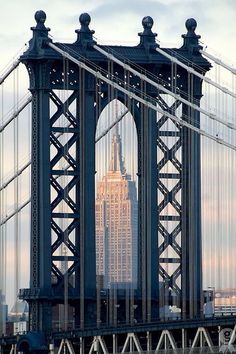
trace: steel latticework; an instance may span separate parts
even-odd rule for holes
[[[165,306],[176,305],[181,311],[182,320],[200,318],[203,309],[201,243],[201,190],[200,135],[164,114],[158,114],[151,108],[116,87],[112,89],[110,84],[65,58],[50,46],[51,40],[44,24],[46,16],[42,10],[35,14],[37,25],[32,28],[33,34],[29,47],[20,59],[28,69],[32,99],[32,129],[31,262],[30,289],[21,289],[20,297],[28,301],[30,311],[29,332],[49,334],[54,330],[53,321],[58,307],[64,305],[64,330],[68,329],[69,317],[73,315],[73,327],[81,331],[100,326],[108,327],[109,323],[102,317],[97,321],[98,298],[96,281],[95,234],[95,136],[97,122],[102,111],[112,100],[117,99],[127,106],[134,119],[137,131],[138,149],[138,213],[139,217],[138,234],[138,286],[134,293],[134,303],[138,308],[135,320],[146,325],[164,316],[161,311]],[[140,72],[151,78],[152,74],[158,77],[161,84],[180,97],[200,105],[202,80],[172,63],[157,51],[156,35],[152,31],[153,20],[148,16],[143,19],[144,32],[140,33],[140,44],[134,47],[120,46],[97,46],[123,61],[127,65],[124,69],[94,48],[93,31],[89,30],[90,16],[83,13],[80,17],[81,28],[77,31],[77,41],[72,44],[55,43],[58,48],[68,53],[93,70],[102,72],[110,80],[164,111],[177,116],[196,127],[200,128],[200,113],[177,99],[170,99],[164,90],[157,89],[129,71],[128,65],[134,68],[138,65]],[[184,44],[180,49],[163,50],[187,64],[194,63],[196,71],[204,75],[210,68],[210,63],[200,54],[199,36],[195,35],[196,21],[191,19],[186,22],[187,34],[183,36]],[[120,303],[119,322],[125,321],[126,296],[118,291],[116,295]],[[24,348],[25,343],[32,340],[23,338],[19,348]],[[134,326],[134,319],[130,314],[130,322],[126,325]],[[39,337],[33,341],[39,341],[43,351],[43,341]],[[61,161],[66,161],[67,168],[61,168]],[[100,293],[98,299],[103,299],[104,294]],[[100,311],[109,311],[106,307]]]

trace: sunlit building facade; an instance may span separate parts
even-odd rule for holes
[[[97,274],[101,280],[101,287],[106,288],[116,287],[121,288],[130,287],[135,288],[137,285],[137,273],[138,263],[137,259],[138,251],[138,208],[136,184],[126,172],[122,155],[121,138],[117,131],[112,137],[111,152],[111,158],[108,171],[104,177],[97,184],[96,211],[96,260]]]

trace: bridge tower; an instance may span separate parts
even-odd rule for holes
[[[49,333],[53,328],[54,309],[65,302],[72,308],[76,327],[83,329],[96,324],[96,272],[95,249],[95,195],[94,191],[95,157],[95,134],[97,121],[100,113],[111,100],[108,84],[94,78],[92,74],[65,59],[47,45],[52,41],[48,35],[49,29],[45,27],[46,15],[42,10],[35,13],[36,26],[31,28],[33,33],[28,50],[21,56],[21,62],[26,65],[29,75],[32,98],[32,186],[31,219],[31,276],[29,289],[21,289],[20,297],[28,301],[30,310],[30,331]],[[200,138],[198,134],[169,120],[165,115],[158,117],[155,111],[139,103],[117,91],[117,97],[122,103],[127,103],[135,121],[138,139],[139,213],[139,286],[135,297],[141,309],[138,321],[145,322],[158,320],[160,306],[177,303],[183,318],[201,317],[202,304],[201,231],[201,187]],[[132,66],[138,65],[143,72],[150,72],[168,84],[168,89],[198,105],[202,95],[200,79],[190,74],[157,52],[156,34],[152,32],[153,20],[148,16],[143,19],[143,32],[139,33],[140,43],[135,47],[119,46],[102,46]],[[56,43],[63,50],[69,49],[73,55],[81,60],[90,60],[91,64],[106,70],[110,66],[110,77],[123,80],[126,74],[125,70],[94,49],[93,31],[89,29],[90,18],[89,14],[81,14],[80,19],[81,28],[76,30],[77,40],[71,44]],[[129,83],[134,89],[141,88],[146,99],[159,105],[165,111],[179,115],[193,125],[200,126],[200,113],[177,100],[168,103],[164,92],[153,87],[134,75],[129,75]],[[199,36],[195,34],[196,20],[190,19],[186,21],[187,34],[183,35],[183,46],[178,49],[162,49],[186,63],[191,61],[197,65],[195,69],[204,75],[211,65],[200,54]],[[60,169],[60,162],[64,158],[69,166],[66,170]],[[58,255],[57,251],[62,246],[66,253]],[[166,295],[162,304],[159,300],[163,291]],[[66,270],[62,270],[61,263],[67,264]],[[61,138],[62,134],[67,137],[63,144]],[[63,116],[64,126],[59,122]],[[173,140],[169,146],[167,140]]]

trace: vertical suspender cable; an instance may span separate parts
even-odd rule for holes
[[[122,230],[121,232],[122,242],[123,243],[121,252],[121,261],[123,262],[122,266],[121,264],[122,274],[126,268],[127,270],[126,277],[122,275],[122,280],[125,284],[125,303],[126,311],[125,320],[127,324],[130,322],[131,316],[131,279],[130,275],[132,267],[132,258],[128,267],[129,255],[133,246],[130,238],[130,234],[127,230],[127,236],[126,242],[123,241],[124,237],[124,233],[126,231]],[[124,119],[119,123],[117,125],[117,130],[120,135],[122,144],[122,158],[125,157],[124,161],[126,170],[125,173],[127,173],[127,169],[129,170],[128,162],[129,164],[129,159],[127,159],[127,152],[126,147],[128,130],[129,128],[126,123],[128,123]],[[123,216],[123,222],[122,222],[124,229],[127,228],[128,205],[126,205],[126,210]],[[118,114],[119,116],[117,101],[116,103],[116,107],[114,119],[117,120]],[[123,81],[126,82],[126,73],[124,70],[123,75]],[[127,97],[124,98],[124,103],[127,108]],[[130,144],[130,149],[129,153],[131,156],[132,147]],[[127,185],[127,190],[129,190],[129,183],[127,180],[128,187]],[[129,239],[129,244],[128,242]]]
[[[134,181],[135,189],[135,205],[133,213],[134,213],[134,226],[133,231],[134,229],[133,240],[134,244],[133,255],[133,260],[134,264],[133,269],[133,278],[132,301],[132,311],[133,315],[132,320],[132,324],[135,322],[138,314],[135,313],[136,307],[138,306],[136,302],[137,300],[137,294],[135,299],[134,297],[135,295],[134,288],[138,289],[138,276],[139,242],[139,228],[138,224],[139,216],[139,210],[138,206],[140,202],[138,199],[138,164],[139,160],[138,155],[139,157],[138,144],[138,135],[136,123],[135,110],[134,108],[135,106],[134,100],[129,100],[129,109],[132,119],[133,117],[132,138],[132,145],[134,148],[134,152],[132,162],[132,181]]]
[[[184,207],[188,209],[192,206],[190,206],[191,200],[190,202],[191,195],[189,174],[191,173],[191,166],[190,162],[192,158],[189,154],[190,151],[191,153],[191,141],[192,139],[190,137],[192,133],[190,130],[186,129],[186,134],[184,138],[185,146],[185,154],[187,154],[187,160],[185,156],[185,164],[184,171],[186,171],[186,177],[185,175],[186,180],[185,199],[186,204],[188,205]],[[192,100],[191,99],[191,86],[192,76],[190,72],[187,73],[188,77],[188,89],[187,93],[188,101]],[[189,295],[190,299],[193,299],[193,301],[197,301],[196,300],[193,295],[193,291],[191,282],[191,278],[189,279],[188,277],[189,283],[190,281],[189,288]],[[187,114],[188,120],[191,125],[192,118],[191,113],[191,109],[188,105],[187,110]],[[186,226],[187,231],[190,234],[185,236],[187,239],[191,234],[192,236],[192,223],[190,218],[190,220],[188,229]],[[192,274],[193,265],[192,261],[189,266],[189,273]],[[192,305],[191,302],[189,308],[189,314],[191,318]],[[189,251],[189,258],[193,257],[190,250]],[[188,286],[186,282],[184,286]]]
[[[143,269],[142,273],[143,273],[142,277],[143,287],[142,291],[143,311],[143,321],[146,322],[147,320],[149,302],[148,295],[148,290],[149,277],[147,263],[148,248],[146,236],[146,232],[142,233],[143,244],[142,249],[143,257],[143,261],[142,265]],[[144,131],[143,136],[144,134],[144,139],[143,144],[145,144],[145,150],[147,147],[147,125],[149,120],[149,116],[148,114],[149,110],[147,106],[141,105],[141,114],[143,122],[143,127],[142,127]],[[143,81],[141,83],[141,88],[142,94],[145,98],[146,94],[146,83],[147,82]],[[146,203],[147,199],[147,189],[146,187],[144,193],[143,198],[143,202]],[[141,221],[144,223],[146,230],[147,224],[147,216],[145,212],[142,214],[145,215],[145,220]],[[145,163],[147,162],[144,162],[145,157],[143,155],[143,162]]]
[[[99,180],[98,173],[100,173],[100,144],[96,145],[94,141],[95,147],[95,189],[94,194],[95,192],[95,246],[96,268],[96,296],[97,318],[97,326],[99,329],[101,322],[101,292],[102,286],[101,277],[102,279],[100,268],[100,260],[102,256],[100,253],[100,235],[98,236],[98,222],[99,224],[98,216],[101,212],[101,210],[98,211],[97,208],[100,208],[100,205],[97,206],[97,184]],[[98,130],[98,124],[100,108],[100,80],[96,78],[95,85],[96,89],[95,94],[95,116],[96,122],[95,137],[96,141]],[[103,250],[103,265],[105,261],[104,253],[105,255],[105,243],[104,241]]]
[[[0,335],[5,333],[5,322],[4,311],[3,306],[5,303],[4,299],[6,290],[6,240],[5,229],[7,228],[3,224],[0,228],[0,307]],[[3,182],[4,160],[4,131],[0,135],[0,180],[1,186]],[[4,217],[4,213],[5,209],[4,204],[4,200],[5,190],[0,191],[0,221]],[[4,115],[4,85],[2,85],[1,90],[1,117],[5,116]]]
[[[230,269],[229,279],[231,285],[232,283],[232,287],[235,287],[236,265],[235,257],[234,255],[234,251],[236,243],[234,237],[232,237],[235,224],[234,218],[234,214],[233,212],[236,200],[235,178],[236,176],[236,157],[234,153],[230,151],[230,158],[229,162],[231,170],[229,184],[229,196],[230,200],[229,211],[229,231],[230,239],[229,241],[231,246],[229,256],[231,268]],[[236,101],[234,100],[231,105],[232,109],[231,113],[233,117],[236,117]],[[232,74],[232,88],[235,93],[236,90],[236,76]],[[231,143],[235,143],[236,141],[236,137],[234,133],[232,133],[231,139]],[[235,306],[235,302],[233,302],[232,305]]]
[[[68,225],[67,221],[68,215],[67,216],[68,211],[68,207],[65,201],[67,197],[68,192],[67,187],[68,179],[65,174],[66,172],[64,164],[64,160],[63,162],[59,161],[61,162],[64,173],[61,177],[61,183],[64,189],[63,196],[60,207],[64,217],[62,221],[62,228],[64,231],[64,237],[62,247],[63,267],[64,287],[63,322],[63,330],[67,331],[68,327],[68,257],[67,246],[68,238],[67,229]],[[68,60],[63,57],[63,65],[64,81],[62,94],[63,114],[60,120],[60,125],[65,129],[66,125],[65,119],[66,111],[68,107],[66,106],[68,83]],[[67,144],[68,138],[65,130],[64,132],[61,137],[62,143],[66,148],[65,154],[68,154]]]
[[[58,305],[58,328],[61,330],[66,330],[65,325],[65,295],[63,292],[63,303]],[[64,255],[63,242],[60,246],[59,251],[59,256],[61,257],[61,261],[58,265],[63,276],[63,280],[64,284],[63,290],[65,293],[65,260]],[[63,101],[63,96],[65,88],[65,81],[64,81],[63,85],[63,89],[62,92],[58,90],[58,95],[61,101]],[[59,226],[63,231],[64,229],[64,221],[61,217],[58,221]],[[57,122],[58,126],[61,127],[63,126],[62,122],[64,118],[60,117]],[[65,58],[63,58],[63,68],[64,80],[66,80],[65,71]],[[58,164],[58,168],[62,170],[64,161],[59,160]],[[58,207],[60,213],[63,213],[63,206],[61,202]],[[65,183],[61,181],[64,179],[64,176],[60,176],[59,179],[60,182]],[[52,148],[50,145],[50,159],[51,161]],[[58,139],[62,139],[63,141],[63,134],[62,132],[59,138],[58,136]],[[50,193],[52,193],[52,188],[50,185]],[[50,133],[53,134],[55,133]]]
[[[188,135],[189,147],[188,151],[194,151],[195,155],[194,157],[190,156],[189,157],[191,160],[191,164],[189,164],[190,174],[191,176],[191,170],[195,168],[196,164],[196,159],[200,158],[196,153],[198,151],[197,147],[199,142],[197,141],[200,136],[188,129]],[[195,291],[194,276],[195,272],[194,267],[194,262],[190,262],[191,276],[191,282],[192,280],[190,295],[192,291],[192,295],[193,301],[192,308],[190,308],[190,316],[193,316],[194,313],[199,305],[198,306],[199,297],[198,292],[195,299]],[[189,194],[189,198],[190,198],[188,207],[191,213],[192,207],[192,200],[191,193],[192,189],[196,187],[195,182],[200,183],[197,177],[194,176],[195,180],[193,185],[191,179],[188,182]],[[194,79],[195,81],[194,75],[190,72],[189,102],[193,102],[194,98]],[[193,108],[189,106],[188,110],[189,114],[189,120],[190,124],[195,125],[199,128],[199,124],[195,120],[195,112]],[[190,228],[190,234],[194,235],[194,242],[197,236],[196,233],[196,228],[194,227],[194,223],[191,219]],[[194,256],[195,249],[191,246],[190,257]],[[197,288],[200,284],[196,284]],[[202,310],[200,308],[200,313]],[[196,221],[199,223],[199,220]],[[198,171],[195,172],[198,173]],[[201,307],[201,301],[200,304]],[[196,202],[199,203],[201,202]]]
[[[85,262],[84,255],[85,257],[84,242],[84,236],[81,232],[80,235],[80,328],[83,329],[84,327],[84,320],[85,309],[84,307],[85,303],[84,294],[85,296],[84,287],[85,282],[84,275],[84,268]],[[80,130],[81,128],[81,124],[82,124],[81,120],[85,118],[84,115],[84,104],[83,104],[85,97],[85,73],[84,69],[79,68],[79,79],[80,85],[79,106],[79,118]],[[80,166],[80,169],[84,167]],[[81,164],[81,160],[80,163]]]
[[[0,335],[4,334],[3,321],[4,323],[2,306],[3,302],[3,295],[4,291],[3,278],[4,278],[3,274],[5,269],[3,261],[4,245],[3,231],[3,227],[0,227],[0,304],[1,308],[0,313]],[[3,137],[3,134],[0,134],[0,182],[2,186],[3,178],[3,145],[2,141]],[[3,199],[2,201],[3,193],[5,191],[0,191],[0,220],[2,220],[3,214]],[[3,117],[3,86],[2,84],[1,91],[1,117]],[[0,124],[2,124],[2,121],[0,121]]]
[[[16,303],[16,311],[18,317],[18,312],[19,311],[17,297],[19,286],[20,262],[20,213],[16,213],[14,217],[14,251],[15,273],[15,287],[14,292]],[[14,121],[13,125],[14,133],[14,173],[16,174],[19,168],[19,122],[17,117]],[[14,72],[14,93],[15,105],[17,105],[19,96],[19,73],[17,68]],[[19,196],[20,198],[19,191],[19,178],[14,179],[14,205],[15,209],[18,209],[20,203]]]
[[[215,228],[215,238],[217,253],[217,260],[216,258],[217,265],[217,269],[215,270],[217,273],[217,280],[218,288],[222,290],[222,284],[221,263],[221,247],[223,246],[221,242],[221,237],[220,210],[220,180],[219,159],[220,147],[217,145],[215,148],[215,152],[216,174],[215,195],[216,193],[216,220],[217,220]],[[220,100],[221,98],[219,93],[217,90],[216,95],[216,107],[219,111],[220,109]],[[220,69],[216,67],[216,81],[218,78],[218,69]],[[219,134],[218,130],[216,134]],[[219,126],[216,127],[219,129]]]
[[[145,324],[146,320],[146,285],[145,281],[146,277],[146,264],[145,255],[146,253],[145,236],[143,233],[143,227],[140,231],[141,240],[140,244],[141,248],[141,254],[140,252],[141,261],[141,284],[142,304],[142,320]],[[140,104],[140,117],[142,123],[144,120],[144,106]],[[144,87],[144,83],[141,79],[140,89],[141,93],[143,93]],[[143,190],[141,187],[139,193],[142,193],[141,198],[142,202],[144,199]],[[141,220],[141,224],[144,224],[143,215],[144,217],[144,211],[142,210]],[[143,143],[143,134],[141,133],[142,138],[141,139],[141,146]],[[141,129],[143,129],[143,126],[141,122]],[[142,164],[143,162],[143,156],[142,158]],[[144,181],[140,182],[141,183]]]
[[[111,194],[111,190],[107,173],[110,168],[109,164],[111,157],[111,140],[113,135],[113,131],[108,134],[106,145],[106,155],[105,164],[106,182],[106,186],[107,212],[106,216],[109,218],[108,224],[109,226],[108,234],[109,244],[109,259],[108,278],[110,291],[109,292],[109,325],[115,325],[114,321],[115,309],[114,297],[115,293],[115,284],[117,272],[117,255],[119,251],[119,244],[116,250],[114,248],[114,243],[116,239],[116,234],[117,230],[113,227],[112,222],[112,215]],[[106,121],[107,125],[110,126],[112,111],[113,113],[112,105],[113,93],[112,88],[109,84],[108,91],[108,115]],[[112,81],[113,77],[113,69],[112,62],[108,59],[108,76]],[[114,254],[112,251],[113,248]]]

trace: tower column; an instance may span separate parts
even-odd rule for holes
[[[51,259],[45,251],[51,247],[51,238],[50,231],[51,225],[50,192],[50,185],[48,182],[50,179],[50,134],[49,99],[49,91],[42,88],[32,91],[33,100],[32,103],[32,145],[31,184],[32,188],[31,195],[31,216],[32,220],[31,227],[31,272],[30,283],[31,289],[37,296],[50,297],[51,285]],[[37,299],[37,305],[32,299],[32,306],[30,306],[30,330],[43,330],[50,329],[51,323],[51,312],[50,305],[43,301],[39,304]],[[41,81],[45,71],[45,64],[37,63],[34,68],[36,74]]]
[[[140,148],[140,171],[139,192],[140,194],[139,205],[141,224],[140,234],[141,242],[141,263],[139,268],[141,272],[142,309],[142,316],[144,321],[150,321],[158,318],[158,305],[157,301],[158,295],[159,284],[158,275],[158,242],[157,225],[158,221],[157,210],[157,156],[156,147],[157,135],[156,112],[145,107],[141,111],[141,126],[140,133],[141,137]]]
[[[183,318],[195,318],[200,316],[203,311],[202,276],[202,249],[201,245],[202,241],[201,234],[201,177],[200,154],[200,135],[186,128],[183,128],[182,133],[183,142],[182,181],[183,186],[182,187],[182,300]],[[191,116],[194,123],[199,122],[200,124],[200,116],[199,112],[194,111],[190,113],[188,107],[183,106],[183,114],[190,117]]]
[[[77,191],[77,195],[80,205],[80,322],[82,329],[85,323],[96,324],[96,312],[95,308],[96,290],[96,261],[95,238],[95,150],[95,114],[94,105],[95,81],[91,75],[82,71],[80,79],[80,92],[77,110],[79,118],[80,130],[79,161],[80,159],[80,187]]]

